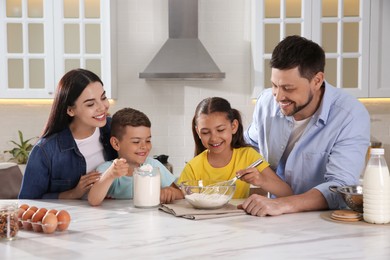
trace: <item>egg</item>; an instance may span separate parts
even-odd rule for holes
[[[42,226],[41,222],[46,213],[46,211],[44,210],[39,210],[33,214],[31,219],[32,227],[35,232],[42,232]]]
[[[58,211],[58,210],[55,209],[51,209],[46,212],[48,213],[53,213],[55,216]]]
[[[46,214],[48,210],[45,208],[40,208],[35,212],[44,212],[42,213]]]
[[[34,206],[31,206],[27,209],[30,210],[31,210],[35,212],[38,210],[38,207]]]
[[[35,212],[32,210],[29,209],[25,211],[22,216],[22,220],[23,228],[26,230],[31,230],[32,228],[32,224],[31,226],[30,220],[32,216]]]
[[[58,211],[56,215],[57,217],[58,223],[57,230],[62,231],[67,230],[71,220],[71,217],[67,210],[61,210],[59,211]]]
[[[26,211],[30,206],[27,204],[22,204],[18,206],[20,207],[18,208],[21,208],[25,210]]]
[[[23,214],[26,210],[23,208],[19,208],[18,211],[18,222],[19,228],[22,228],[23,227],[22,220],[22,216]]]
[[[43,232],[48,234],[52,233],[56,230],[58,222],[56,215],[52,213],[46,213],[42,220],[42,226]]]

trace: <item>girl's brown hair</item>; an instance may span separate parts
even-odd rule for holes
[[[201,141],[196,130],[197,122],[198,117],[202,114],[206,114],[207,115],[216,112],[221,112],[226,114],[227,119],[231,122],[237,119],[238,123],[238,127],[237,132],[233,134],[231,146],[233,148],[248,147],[246,146],[250,146],[245,142],[243,134],[243,127],[242,122],[241,115],[239,111],[231,107],[230,103],[227,100],[220,97],[210,97],[201,101],[196,108],[194,116],[192,122],[192,128],[193,136],[195,143],[195,149],[194,154],[195,156],[206,150]]]

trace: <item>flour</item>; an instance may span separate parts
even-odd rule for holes
[[[192,194],[184,196],[186,200],[192,205],[196,208],[210,209],[217,208],[221,207],[227,203],[231,197],[231,196],[227,195],[215,194],[210,194],[194,193]]]

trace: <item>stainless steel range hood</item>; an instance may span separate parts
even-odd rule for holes
[[[139,73],[139,78],[150,79],[193,79],[197,80],[202,79],[220,79],[225,78],[225,73],[220,70],[198,38],[198,0],[169,0],[169,38],[143,72]]]

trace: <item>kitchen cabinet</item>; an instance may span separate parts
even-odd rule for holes
[[[318,43],[324,48],[326,56],[326,80],[334,86],[345,90],[356,97],[389,97],[389,88],[384,89],[383,70],[389,65],[389,61],[380,60],[385,42],[389,40],[389,32],[385,37],[385,26],[380,26],[388,22],[389,5],[387,1],[353,0],[280,0],[276,1],[270,0],[252,0],[252,50],[253,84],[255,93],[270,86],[270,79],[271,71],[269,64],[273,49],[279,41],[290,35],[301,35]]]
[[[0,0],[0,98],[52,98],[57,84],[62,75],[73,68],[86,68],[98,74],[105,84],[107,96],[111,98],[111,85],[110,16],[110,1],[95,0]]]
[[[369,97],[390,97],[390,85],[387,78],[390,66],[390,51],[388,44],[390,41],[390,1],[386,0],[378,0],[376,1],[372,1],[371,6],[371,10],[370,39],[371,39],[370,46],[370,64]]]

